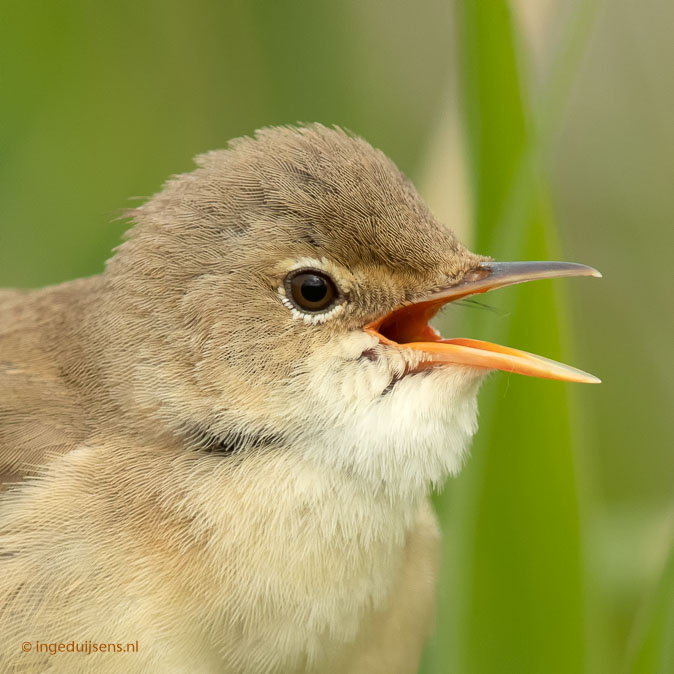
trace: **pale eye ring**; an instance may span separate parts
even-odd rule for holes
[[[285,280],[286,294],[297,308],[303,312],[315,314],[327,311],[340,299],[336,284],[329,275],[322,271],[311,269],[301,269],[290,273]]]

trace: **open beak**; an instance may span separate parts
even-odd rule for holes
[[[509,285],[535,280],[571,276],[602,276],[595,268],[579,264],[563,262],[485,262],[466,273],[460,282],[455,285],[430,293],[411,304],[402,305],[390,313],[365,326],[365,331],[375,336],[384,344],[421,351],[423,355],[419,368],[445,363],[459,364],[486,369],[497,369],[519,374],[579,383],[600,383],[599,379],[580,370],[537,355],[484,341],[464,338],[443,339],[427,322],[447,303],[469,296]]]

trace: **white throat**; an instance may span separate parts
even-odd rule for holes
[[[400,354],[389,355],[390,351],[374,343],[373,350],[379,350],[377,359],[355,361],[342,358],[340,368],[329,362],[315,381],[314,396],[333,409],[332,423],[328,423],[305,444],[307,455],[329,468],[344,471],[363,481],[372,489],[385,489],[391,497],[413,498],[425,495],[430,488],[440,486],[449,475],[458,473],[465,459],[471,439],[477,429],[477,393],[485,370],[458,366],[444,366],[410,374],[397,378],[409,363],[400,362]],[[364,335],[343,346],[362,350],[368,335]],[[410,358],[418,357],[411,351]]]

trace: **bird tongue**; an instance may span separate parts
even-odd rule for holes
[[[378,338],[380,342],[403,349],[411,349],[422,352],[422,359],[418,367],[423,368],[443,363],[458,364],[487,369],[496,369],[524,375],[581,383],[600,383],[599,379],[578,369],[534,354],[484,341],[464,338],[443,339],[427,323],[445,304],[467,296],[526,281],[567,276],[601,276],[595,269],[580,264],[561,262],[485,262],[467,273],[458,284],[430,293],[415,303],[406,304],[365,326],[365,331]]]

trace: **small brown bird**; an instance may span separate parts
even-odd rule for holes
[[[410,183],[380,151],[340,130],[314,125],[298,128],[269,128],[198,158],[198,170],[171,179],[160,193],[131,213],[136,222],[101,275],[35,291],[0,292],[0,471],[5,489],[0,504],[0,669],[4,672],[167,672],[403,674],[415,672],[432,621],[439,534],[427,498],[430,489],[458,471],[476,427],[476,394],[485,373],[494,369],[569,381],[596,382],[590,375],[531,354],[473,339],[444,339],[427,323],[443,305],[456,299],[522,281],[560,276],[599,275],[584,265],[543,262],[497,263],[468,251],[433,217]]]

